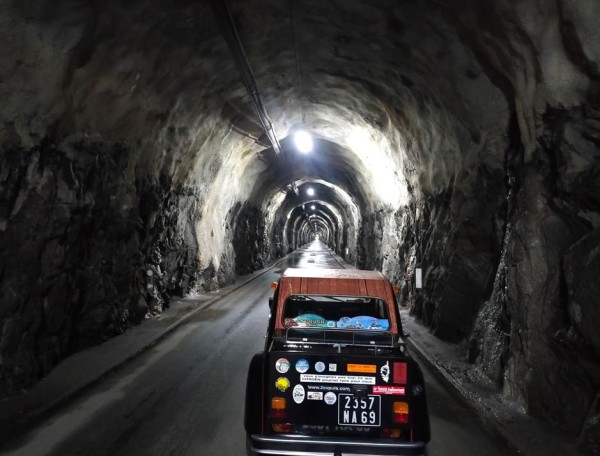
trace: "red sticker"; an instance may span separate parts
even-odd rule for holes
[[[373,386],[373,394],[396,395],[405,395],[405,387],[383,386]]]
[[[393,384],[406,384],[407,376],[407,363],[399,362],[393,362]]]

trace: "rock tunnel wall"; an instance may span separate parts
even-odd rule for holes
[[[0,348],[2,362],[0,366],[0,397],[16,394],[30,387],[69,354],[113,337],[150,316],[162,312],[173,296],[181,296],[192,290],[206,291],[221,287],[233,281],[237,274],[246,274],[262,267],[274,256],[284,254],[280,249],[270,252],[265,231],[264,214],[253,205],[238,203],[231,211],[223,233],[225,247],[217,265],[212,260],[205,268],[199,263],[200,251],[196,229],[203,202],[197,186],[189,187],[175,183],[166,175],[153,176],[147,174],[134,178],[127,171],[133,154],[127,145],[84,136],[56,144],[48,139],[28,150],[15,146],[6,146],[0,155],[0,252],[2,259],[0,266]]]
[[[266,241],[265,222],[265,215],[257,208],[247,203],[243,204],[237,204],[232,210],[233,235],[232,244],[235,255],[235,272],[238,274],[246,274],[262,268],[266,265],[265,260],[269,260],[270,252]]]
[[[598,100],[590,99],[585,105],[569,109],[547,109],[542,116],[543,123],[531,160],[517,169],[517,189],[515,197],[515,213],[510,220],[504,254],[498,273],[504,275],[498,285],[502,286],[485,306],[501,306],[500,318],[504,322],[486,338],[499,340],[492,334],[502,330],[502,349],[506,354],[499,365],[490,362],[490,349],[483,347],[476,360],[491,378],[496,371],[502,375],[499,382],[508,396],[523,404],[532,415],[553,417],[571,432],[600,444],[596,412],[593,408],[598,399],[598,387],[600,346],[596,335],[592,335],[589,324],[597,324],[598,311],[593,299],[589,299],[597,288],[597,280],[589,280],[597,271],[597,247],[583,251],[597,235],[599,226],[600,182],[596,167],[600,160],[597,138],[600,131]],[[557,389],[566,392],[568,400],[551,393]]]
[[[17,393],[48,373],[55,364],[69,354],[118,334],[150,315],[160,313],[171,297],[203,283],[198,275],[197,248],[191,215],[198,204],[196,190],[173,185],[166,176],[129,181],[122,171],[128,167],[130,152],[125,145],[84,137],[57,144],[47,140],[27,151],[15,146],[5,148],[0,156],[1,250],[0,277],[3,285],[0,294],[0,348],[2,355],[0,374],[0,396]]]
[[[472,367],[472,381],[492,386],[533,416],[544,419],[572,435],[589,448],[600,448],[599,403],[600,353],[595,329],[600,322],[596,305],[598,266],[599,183],[598,64],[600,53],[579,35],[590,31],[580,22],[583,9],[562,2],[557,10],[546,14],[545,50],[535,36],[541,29],[532,30],[531,9],[523,8],[521,18],[512,24],[525,24],[525,35],[505,35],[511,55],[487,48],[479,42],[469,44],[482,63],[488,77],[504,95],[507,116],[503,133],[486,137],[473,135],[471,143],[462,141],[461,148],[480,147],[479,162],[463,168],[444,186],[426,191],[411,190],[410,204],[396,211],[381,211],[368,215],[362,230],[361,267],[384,269],[388,276],[402,285],[401,300],[442,339],[460,344]],[[424,289],[414,289],[414,267],[423,267]],[[562,30],[550,25],[558,18],[562,14]],[[589,84],[580,85],[582,78],[589,78]]]
[[[167,72],[182,65],[176,52],[156,44],[167,36],[199,35],[186,24],[186,18],[210,14],[209,6],[195,4],[174,22],[164,21],[166,29],[159,33],[134,16],[147,6],[158,17],[169,13],[161,3],[124,7],[109,2],[101,12],[86,2],[70,1],[55,7],[42,2],[7,2],[0,5],[0,39],[7,44],[0,69],[0,296],[0,399],[27,390],[69,354],[108,339],[167,307],[170,298],[194,290],[211,290],[233,281],[237,269],[248,272],[233,249],[234,232],[257,239],[263,262],[269,259],[260,213],[247,210],[240,215],[248,221],[227,220],[227,211],[250,192],[236,177],[253,156],[240,159],[235,154],[258,148],[254,140],[231,135],[231,126],[222,120],[223,93],[216,91],[198,100],[181,97],[172,82],[187,83],[179,71],[174,79]],[[209,26],[199,42],[221,62],[219,83],[228,75],[236,82],[238,77],[221,37]],[[175,91],[170,102],[163,105],[159,98],[165,91]],[[146,85],[144,78],[155,71],[166,71]],[[148,43],[154,55],[140,56]],[[245,224],[258,231],[252,234],[239,228]],[[225,198],[220,188],[229,188]],[[107,39],[111,44],[97,45]]]
[[[382,270],[392,281],[400,285],[400,301],[425,323],[437,337],[461,345],[471,365],[473,381],[495,388],[530,414],[548,421],[574,436],[590,448],[596,448],[600,439],[598,420],[600,353],[596,328],[599,321],[596,303],[600,255],[598,251],[600,206],[598,165],[600,161],[598,101],[591,100],[584,105],[571,109],[550,109],[541,115],[536,147],[526,164],[519,136],[513,136],[513,144],[505,143],[504,169],[495,164],[479,164],[472,173],[458,176],[447,189],[435,195],[412,198],[408,206],[397,211],[380,210],[365,217],[361,231],[358,264],[361,268]],[[424,288],[418,291],[414,285],[414,270],[417,266],[423,268]]]

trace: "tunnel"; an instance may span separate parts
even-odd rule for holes
[[[398,300],[438,338],[454,344],[473,369],[473,382],[501,393],[506,400],[592,447],[600,445],[600,284],[600,3],[594,0],[394,1],[341,0],[107,1],[7,0],[0,5],[0,346],[0,400],[31,389],[66,356],[109,339],[162,312],[173,297],[219,289],[318,238],[356,268],[382,271],[399,288]],[[312,142],[311,151],[295,143],[298,133]],[[422,273],[422,287],[416,288],[415,271]]]

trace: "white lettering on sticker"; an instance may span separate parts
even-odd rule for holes
[[[405,395],[405,387],[387,386],[373,386],[373,394],[396,395]]]
[[[325,375],[305,374],[301,374],[300,379],[301,382],[312,383],[331,383],[348,384],[352,384],[375,385],[376,379],[375,377],[363,376],[335,375]]]
[[[386,364],[381,367],[380,369],[380,373],[383,381],[387,383],[389,382],[389,376],[390,372],[389,361],[386,361]]]

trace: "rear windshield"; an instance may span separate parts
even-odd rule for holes
[[[389,319],[387,305],[383,299],[371,297],[312,295],[292,295],[285,302],[283,314],[283,323],[286,328],[298,327],[302,328],[324,328],[356,330],[389,330]]]

